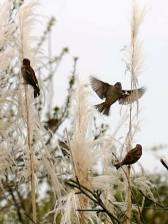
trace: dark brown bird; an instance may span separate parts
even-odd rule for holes
[[[142,88],[131,90],[123,90],[120,82],[117,82],[113,85],[111,85],[100,80],[94,77],[91,77],[90,82],[91,80],[91,86],[92,88],[101,99],[104,99],[105,97],[105,101],[104,102],[94,106],[101,112],[106,115],[109,115],[110,108],[112,104],[116,102],[118,100],[120,104],[129,104],[137,100],[144,94],[145,90],[146,89]]]
[[[142,146],[139,144],[137,144],[135,148],[134,148],[129,151],[128,152],[125,157],[122,161],[114,165],[116,168],[117,169],[119,169],[121,166],[126,165],[130,165],[136,163],[140,158],[142,154]]]
[[[56,118],[53,118],[49,119],[49,120],[44,123],[46,123],[45,126],[46,129],[51,129],[49,130],[54,131],[58,128],[57,127],[59,120]]]
[[[33,69],[30,64],[30,60],[26,58],[23,59],[23,64],[21,68],[21,70],[24,80],[26,83],[27,84],[31,85],[34,89],[34,98],[35,98],[40,95],[40,90],[37,79],[35,75],[35,73]]]

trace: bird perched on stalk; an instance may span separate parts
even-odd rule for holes
[[[31,85],[34,89],[34,98],[35,98],[40,95],[40,90],[37,79],[35,75],[35,73],[33,69],[30,64],[30,60],[26,58],[23,59],[23,63],[21,69],[21,70],[25,83]]]
[[[105,101],[102,103],[95,105],[95,106],[98,110],[101,114],[101,112],[106,115],[109,115],[110,108],[112,104],[116,102],[118,100],[120,104],[126,105],[124,104],[129,104],[137,100],[144,94],[145,90],[144,88],[140,88],[132,90],[123,90],[120,82],[117,82],[113,85],[111,85],[96,78],[91,76],[90,80],[92,89],[93,89],[100,98],[103,99],[105,98]]]
[[[117,169],[119,169],[121,166],[126,165],[130,165],[136,163],[140,158],[142,154],[142,146],[139,144],[137,144],[135,148],[134,148],[129,151],[128,152],[125,157],[122,161],[114,165],[116,168]]]
[[[57,124],[58,126],[59,120],[56,118],[53,118],[49,119],[49,120],[45,122],[45,126],[43,126],[47,129],[51,129],[49,130],[54,131],[57,129]]]

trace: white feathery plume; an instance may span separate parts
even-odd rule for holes
[[[33,64],[31,65],[34,65],[37,60],[37,55],[35,54],[36,52],[34,48],[34,42],[33,40],[34,38],[32,34],[33,32],[33,28],[36,21],[36,17],[34,11],[35,7],[37,7],[37,0],[25,0],[21,7],[20,7],[18,16],[20,32],[20,40],[18,44],[19,44],[20,48],[20,54],[22,58],[30,58]]]
[[[4,76],[2,72],[10,66],[11,62],[16,55],[16,52],[12,45],[12,41],[14,38],[14,33],[16,29],[16,28],[15,24],[10,21],[10,16],[12,5],[12,1],[8,0],[7,0],[2,4],[0,6],[1,7],[0,14],[0,28],[1,32],[0,39],[0,70],[1,72],[0,77]],[[7,77],[10,74],[6,74]]]
[[[98,146],[102,149],[103,167],[103,176],[94,178],[93,179],[94,186],[100,186],[104,191],[104,201],[106,205],[110,210],[117,214],[116,207],[114,206],[115,198],[115,194],[119,192],[125,193],[126,197],[123,197],[123,204],[126,211],[127,207],[127,224],[131,222],[131,209],[132,205],[131,198],[131,190],[130,188],[132,184],[131,182],[131,178],[130,174],[125,167],[117,171],[113,166],[116,161],[122,159],[117,155],[119,151],[120,155],[121,155],[123,151],[131,150],[134,135],[137,130],[138,123],[137,116],[133,114],[133,106],[131,103],[130,107],[129,116],[126,118],[129,119],[129,129],[125,140],[123,135],[121,139],[115,140],[116,134],[126,120],[123,120],[116,131],[114,132],[114,136],[111,136],[111,138],[103,137],[101,142]],[[140,74],[142,66],[141,48],[141,44],[138,38],[139,29],[144,15],[144,11],[140,10],[138,5],[138,1],[136,0],[132,2],[133,6],[133,11],[131,27],[131,36],[130,45],[126,52],[127,57],[125,61],[127,70],[131,78],[131,89],[137,88],[138,82],[138,75]],[[102,181],[105,182],[105,186],[98,183]],[[111,158],[113,158],[113,162]]]
[[[70,143],[74,165],[75,173],[79,179],[80,182],[83,183],[87,184],[88,178],[88,172],[92,167],[94,162],[94,157],[90,146],[91,144],[91,127],[92,123],[91,118],[92,113],[91,109],[88,104],[87,99],[88,94],[87,89],[84,84],[80,83],[81,82],[77,80],[76,91],[73,98],[74,99],[73,106],[75,109],[73,124],[74,124],[72,141]]]
[[[138,40],[139,29],[143,19],[144,11],[140,9],[139,4],[139,0],[132,0],[132,14],[131,27],[130,42],[130,46],[128,52],[128,62],[126,62],[126,66],[129,73],[131,77],[130,79],[131,89],[137,88],[138,84],[138,75],[141,71],[142,66],[141,45],[139,39]],[[132,182],[131,171],[131,167],[128,167],[126,176],[127,187],[126,191],[127,211],[127,219],[126,223],[129,224],[131,223],[132,207],[132,201],[131,197],[132,191]],[[135,131],[135,129],[133,133],[133,109],[134,109],[132,104],[130,104],[129,113],[129,124],[128,131],[127,133],[125,143],[126,141],[126,149],[127,153],[132,147],[132,144]],[[139,110],[138,103],[138,99],[137,101],[137,112],[136,110],[137,116],[137,120],[138,118],[138,114]]]
[[[151,189],[154,189],[155,186],[146,178],[148,177],[142,176],[137,178],[136,178],[133,180],[134,186],[142,192],[142,193],[153,201],[155,202],[156,200],[154,195],[153,194]]]
[[[43,165],[46,173],[47,173],[51,180],[51,186],[54,193],[55,199],[60,198],[62,197],[62,193],[65,191],[58,178],[57,169],[56,171],[55,166],[52,162],[52,159],[50,154],[49,153],[47,149],[46,149],[44,154],[42,158]]]
[[[126,59],[124,60],[126,64],[126,72],[127,70],[130,74],[131,76],[131,87],[133,88],[137,88],[138,82],[138,77],[139,75],[142,71],[143,60],[142,53],[142,43],[139,39],[139,36],[138,36],[140,28],[141,25],[144,17],[145,10],[140,9],[139,2],[139,0],[132,0],[132,15],[131,22],[130,41],[130,45],[128,49],[126,47]]]
[[[16,55],[16,51],[17,50],[13,49],[11,41],[14,39],[14,32],[16,28],[15,24],[10,20],[10,16],[12,7],[12,1],[7,0],[0,5],[1,8],[0,13],[0,30],[1,34],[0,39],[0,86],[1,90],[0,95],[0,130],[1,152],[1,162],[0,175],[4,175],[7,170],[8,172],[14,162],[12,157],[10,153],[11,153],[12,147],[14,148],[14,141],[16,141],[16,136],[13,140],[14,127],[16,122],[16,108],[18,107],[16,90],[16,86],[12,84],[12,78],[10,68],[11,68],[11,64]]]
[[[78,80],[77,80],[75,93],[74,94],[72,98],[73,100],[72,104],[73,114],[74,119],[73,120],[73,134],[72,139],[70,142],[70,148],[72,157],[72,161],[74,170],[74,178],[78,178],[79,182],[86,187],[91,188],[91,184],[89,180],[89,172],[92,168],[95,163],[94,156],[91,146],[91,127],[92,123],[91,121],[92,115],[92,111],[87,102],[88,90],[85,85]],[[78,195],[80,203],[80,208],[86,208],[88,205],[88,199],[82,195]],[[86,223],[86,217],[84,213],[80,213],[80,223]]]
[[[35,25],[36,19],[34,12],[37,1],[28,0],[23,3],[21,7],[14,10],[13,1],[9,0],[5,0],[3,5],[1,5],[0,18],[0,28],[1,32],[0,41],[0,85],[1,89],[0,98],[0,139],[1,143],[0,160],[0,183],[6,174],[20,189],[24,184],[24,191],[25,195],[31,191],[28,188],[27,184],[30,179],[32,183],[31,187],[33,211],[33,221],[36,222],[36,191],[38,180],[36,175],[46,172],[52,176],[52,186],[56,195],[59,197],[63,189],[59,187],[57,175],[54,171],[52,163],[48,163],[49,154],[44,143],[47,135],[39,121],[38,115],[34,103],[33,90],[31,86],[27,85],[23,85],[23,79],[20,71],[19,70],[21,66],[23,57],[29,58],[34,69],[36,71],[37,62],[39,61],[39,55],[37,50],[35,47],[37,39],[32,38],[33,31],[33,25]],[[20,65],[17,64],[19,60]]]
[[[73,191],[72,191],[67,194],[67,195],[60,198],[56,201],[55,208],[47,214],[45,215],[44,219],[49,215],[53,213],[54,213],[54,222],[58,222],[57,221],[59,218],[59,223],[62,224],[80,223],[79,218],[79,213],[77,212],[77,208],[78,210],[80,204],[79,201],[78,197],[75,195]]]
[[[67,197],[65,206],[64,207],[64,212],[63,219],[62,219],[60,224],[71,224],[73,219],[75,220],[76,218],[78,224],[80,221],[78,213],[76,210],[79,208],[80,204],[78,197],[75,194],[74,196],[74,192],[70,192]],[[75,216],[72,216],[72,214],[75,214]]]
[[[89,172],[93,165],[93,159],[94,157],[90,146],[91,142],[90,135],[91,128],[90,130],[91,122],[91,110],[89,110],[89,107],[87,101],[87,95],[88,95],[86,87],[78,80],[77,79],[76,90],[74,97],[74,102],[73,106],[76,110],[74,114],[74,119],[73,124],[74,122],[73,135],[72,140],[70,143],[70,145],[72,156],[74,167],[75,176],[76,176],[81,184],[89,188],[91,187],[91,183],[90,183],[88,178]],[[80,208],[84,208],[88,206],[88,200],[85,198],[87,197],[79,196],[80,204]],[[86,217],[84,213],[80,213],[80,222],[82,223],[86,223]]]
[[[21,68],[23,58],[27,58],[30,59],[31,64],[34,70],[36,70],[36,65],[38,61],[39,56],[37,50],[35,50],[34,46],[34,42],[35,38],[32,34],[34,30],[33,28],[35,24],[36,20],[36,16],[35,15],[34,10],[37,5],[37,0],[29,0],[31,1],[26,0],[19,9],[19,11],[16,17],[19,25],[19,32],[18,34],[20,38],[18,38],[17,44],[19,47],[20,62],[20,66]],[[19,91],[19,97],[21,108],[21,112],[24,119],[26,116],[26,108],[24,108],[25,96],[24,94],[25,90],[23,83],[24,82],[22,76],[20,77],[21,81],[22,79]],[[32,102],[32,97],[32,92],[33,90],[31,86],[27,86],[28,91],[27,94],[31,99],[29,102]]]

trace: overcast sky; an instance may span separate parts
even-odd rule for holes
[[[124,88],[129,87],[124,74],[124,65],[122,61],[123,53],[121,50],[124,46],[129,44],[130,18],[131,1],[124,0],[48,0],[41,0],[44,13],[49,16],[54,15],[57,21],[52,35],[53,53],[59,53],[61,48],[67,46],[70,50],[70,56],[66,56],[56,75],[55,84],[55,89],[61,89],[66,92],[66,83],[72,69],[72,61],[71,56],[78,56],[79,58],[77,72],[81,79],[88,79],[88,75],[94,75],[103,80],[112,83],[120,80]],[[140,101],[141,115],[140,113],[141,129],[136,138],[137,142],[141,143],[146,150],[142,159],[142,164],[149,168],[149,156],[151,161],[154,157],[151,158],[150,154],[146,152],[149,147],[160,144],[168,144],[168,85],[168,8],[168,0],[140,0],[141,6],[145,6],[146,10],[146,14],[143,23],[141,27],[140,38],[143,42],[143,56],[144,64],[142,68],[143,72],[139,78],[139,84],[147,87],[147,92]],[[120,118],[120,107],[117,102],[111,109],[111,115],[109,119],[110,123],[115,124]],[[60,95],[55,98],[55,103],[60,103],[64,99]],[[157,154],[164,155],[168,157],[167,148]],[[151,165],[157,167],[161,170],[159,160]],[[95,98],[95,103],[99,102],[99,99]],[[99,118],[106,121],[107,118]]]

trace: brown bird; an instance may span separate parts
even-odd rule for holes
[[[51,129],[49,130],[54,131],[58,128],[57,127],[59,120],[56,118],[53,118],[49,119],[49,120],[45,122],[45,126],[43,126],[47,129]]]
[[[40,95],[40,90],[37,79],[35,75],[35,73],[33,69],[30,64],[30,60],[26,58],[23,59],[23,64],[21,68],[21,71],[25,82],[30,85],[33,86],[34,90],[34,98],[35,98]]]
[[[136,163],[140,158],[142,154],[142,146],[139,144],[137,144],[135,148],[134,148],[129,151],[128,152],[125,157],[122,161],[114,165],[116,168],[117,169],[119,169],[121,166],[126,165],[130,165]]]
[[[105,101],[95,106],[98,110],[101,114],[101,112],[106,115],[109,115],[110,108],[112,104],[116,102],[118,99],[119,103],[119,104],[123,104],[123,105],[132,103],[133,102],[137,100],[144,94],[145,90],[146,89],[142,88],[131,90],[123,90],[120,82],[117,82],[113,85],[111,85],[100,80],[94,77],[92,77],[90,78],[91,86],[92,88],[101,99],[104,99],[105,97]]]

